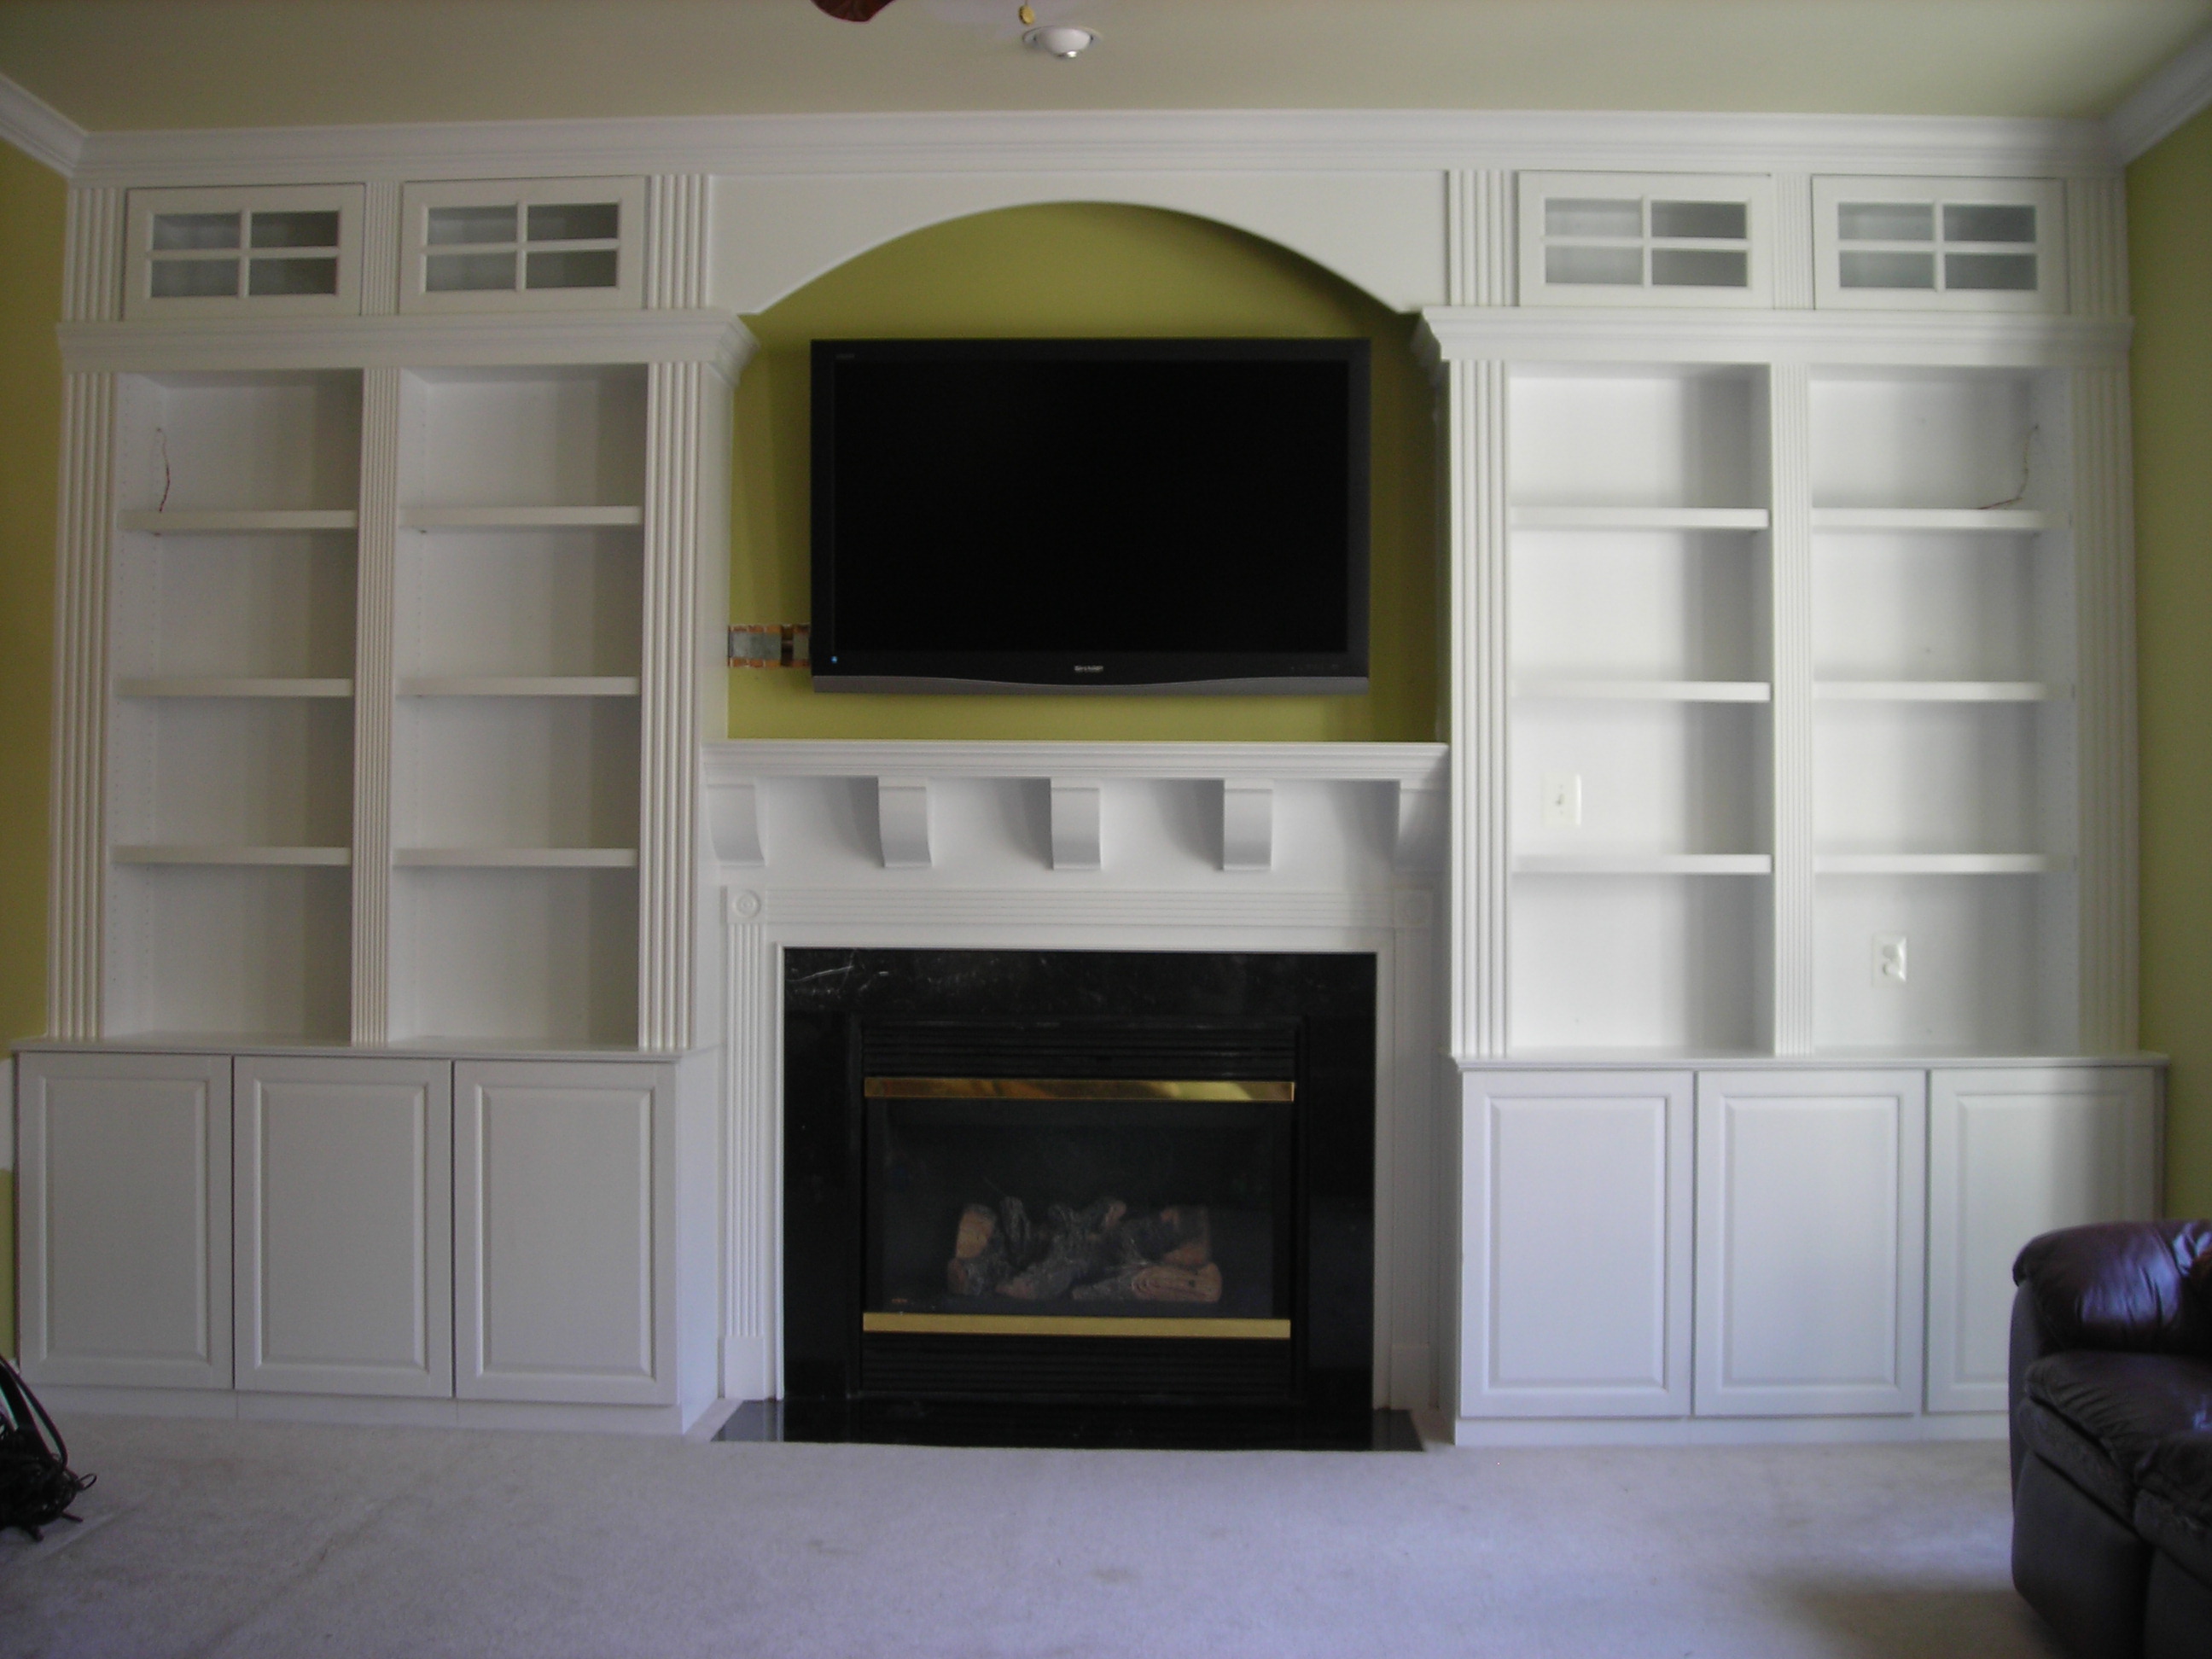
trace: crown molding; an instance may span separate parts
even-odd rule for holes
[[[1124,111],[711,117],[109,133],[88,137],[75,176],[84,185],[244,184],[682,173],[822,176],[921,173],[1286,170],[1314,172],[1534,167],[1599,170],[1864,172],[2069,176],[2110,173],[2113,165],[2105,126],[2100,122],[1952,117],[1445,111],[1241,112]]]
[[[2115,151],[2123,164],[2134,161],[2212,103],[2212,29],[2207,29],[2142,82],[2108,117],[2106,124]]]
[[[2132,325],[2128,319],[2075,318],[2035,314],[1908,313],[1895,312],[1601,309],[1578,307],[1431,307],[1424,312],[1413,349],[1432,374],[1451,361],[1646,362],[1893,366],[1905,363],[1950,367],[2118,367],[2125,364]]]
[[[245,368],[410,368],[576,363],[705,362],[733,380],[758,347],[754,337],[733,314],[718,310],[664,310],[629,313],[264,319],[64,324],[57,328],[65,367],[70,373],[167,373]]]
[[[11,79],[0,75],[0,137],[68,179],[73,177],[88,141],[87,131]]]

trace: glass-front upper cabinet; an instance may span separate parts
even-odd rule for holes
[[[2062,187],[2053,180],[1825,177],[1814,181],[1817,301],[1820,307],[2063,311],[2066,304]]]
[[[131,319],[220,314],[358,314],[363,186],[348,185],[135,190],[129,192],[124,316]]]
[[[1764,176],[1531,173],[1519,174],[1520,299],[1524,305],[1768,306],[1771,303],[1771,254],[1773,197],[1771,180]]]
[[[637,308],[641,305],[644,180],[630,178],[416,183],[403,188],[401,309],[412,313],[580,307]]]

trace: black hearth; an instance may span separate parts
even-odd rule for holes
[[[781,1425],[787,1437],[1075,1444],[1368,1444],[1372,1437],[1375,959],[1364,955],[792,950],[785,952],[785,1400]]]

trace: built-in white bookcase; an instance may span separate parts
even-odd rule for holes
[[[402,384],[394,792],[394,1037],[622,1044],[635,1041],[642,562],[647,374],[637,367],[411,372]]]
[[[1815,1037],[1820,1048],[1916,1046],[2001,1053],[2069,1047],[2075,1038],[2075,752],[2072,548],[2066,495],[2070,449],[2063,375],[2027,370],[1821,372],[1810,385],[1816,909]],[[1872,940],[1893,935],[1910,941],[1904,982],[1880,972]]]
[[[112,720],[108,788],[110,1027],[118,1034],[214,1030],[342,1042],[348,1033],[354,653],[361,381],[357,372],[125,376],[118,383],[110,659]]]
[[[1765,376],[1740,368],[1534,367],[1514,371],[1509,392],[1512,1045],[1518,1050],[1601,1047],[1737,1050],[1762,1044],[1771,870],[1766,422]]]

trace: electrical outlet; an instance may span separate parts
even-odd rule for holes
[[[1580,828],[1583,819],[1582,781],[1579,774],[1548,773],[1543,775],[1541,786],[1541,823],[1547,829]]]
[[[1908,981],[1907,938],[1900,933],[1874,935],[1874,980],[1877,986],[1902,986]]]

